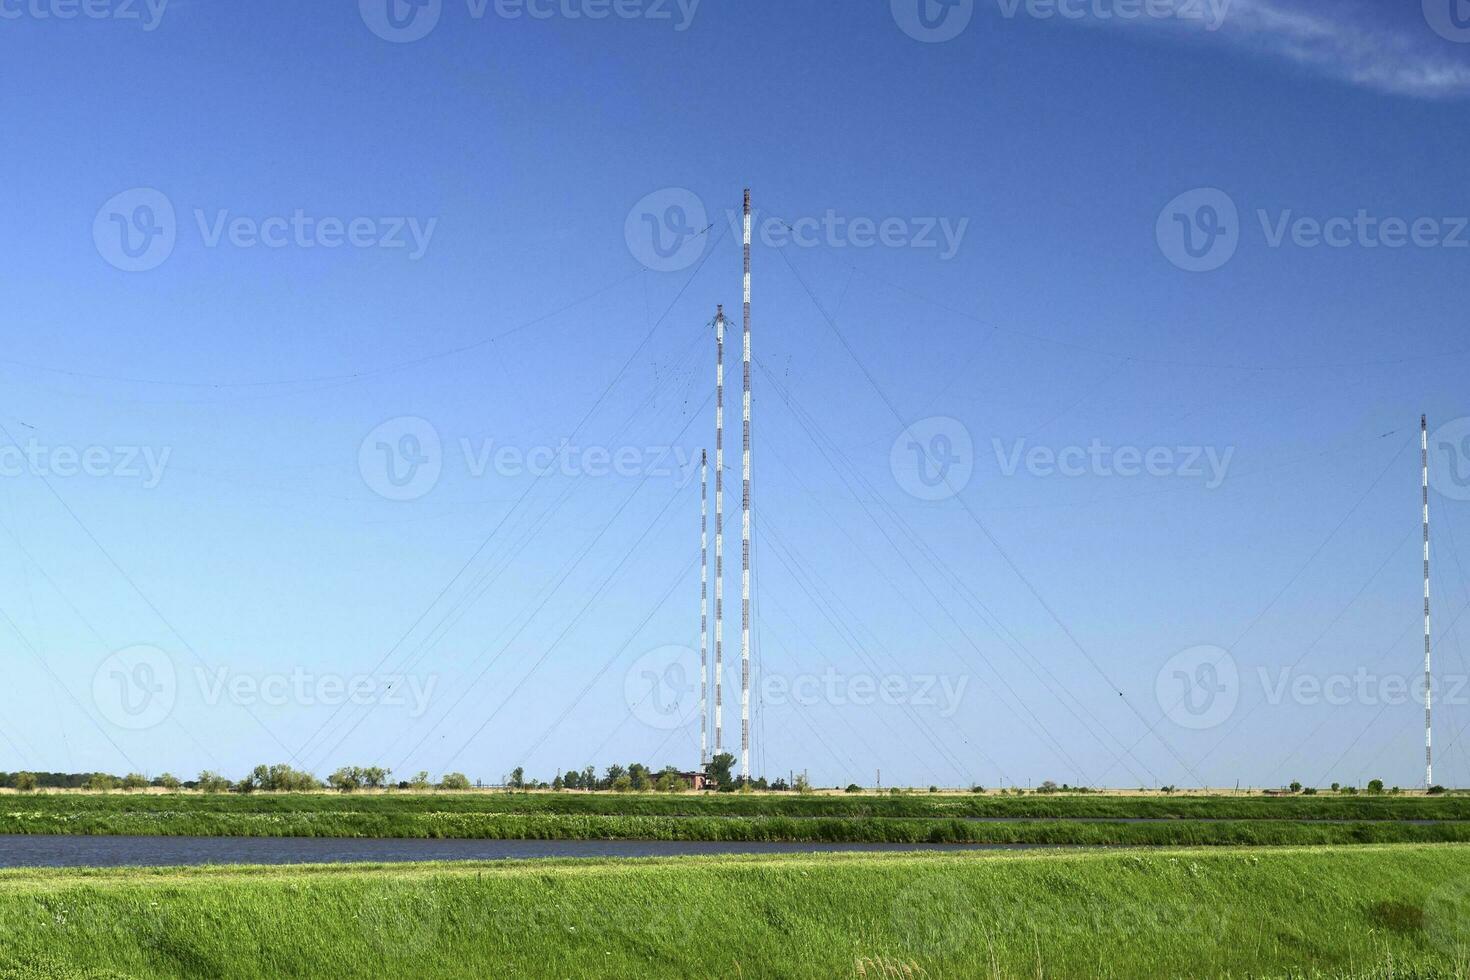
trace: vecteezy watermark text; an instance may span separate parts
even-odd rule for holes
[[[464,0],[465,13],[470,21],[482,21],[492,14],[498,19],[512,21],[545,21],[556,20],[597,22],[614,20],[668,23],[676,33],[687,31],[692,25],[702,0]],[[373,34],[391,43],[410,43],[427,37],[440,23],[447,5],[445,0],[359,0],[359,11],[364,23]]]
[[[823,673],[765,673],[753,680],[753,696],[760,706],[844,707],[902,706],[936,711],[940,717],[951,718],[959,711],[970,682],[970,676],[929,673],[846,673],[829,666]],[[699,719],[700,659],[695,651],[682,645],[661,646],[637,658],[624,674],[624,696],[630,712],[641,722],[656,729],[675,730],[694,723]],[[713,688],[704,692],[713,704]]]
[[[427,710],[438,680],[437,675],[359,674],[317,673],[298,666],[287,673],[271,672],[260,674],[238,672],[224,666],[211,669],[195,667],[195,680],[205,705],[216,706],[223,702],[242,706],[301,707],[353,705],[407,708],[409,718],[419,718]]]
[[[282,214],[259,216],[239,214],[228,208],[193,208],[191,213],[200,243],[206,249],[340,249],[402,251],[411,262],[425,256],[438,224],[438,219],[409,216],[340,216],[313,214],[299,207]],[[100,256],[115,268],[130,272],[148,271],[162,265],[173,253],[181,231],[175,209],[168,196],[153,188],[135,188],[113,196],[100,207],[93,222],[93,242]]]
[[[1323,216],[1299,214],[1295,209],[1255,209],[1253,222],[1243,221],[1235,201],[1219,188],[1198,188],[1176,196],[1159,212],[1154,229],[1160,252],[1176,267],[1192,272],[1208,272],[1221,268],[1233,258],[1253,225],[1259,226],[1260,242],[1270,249],[1352,249],[1398,251],[1406,248],[1459,250],[1470,249],[1470,216],[1384,216],[1362,207],[1350,213]]]
[[[1007,19],[1015,19],[1020,16],[1041,20],[1061,19],[1074,21],[1125,22],[1148,21],[1173,21],[1202,24],[1207,31],[1217,31],[1224,23],[1232,0],[995,0],[1002,16]]]
[[[49,446],[30,438],[23,445],[11,444],[0,445],[0,477],[14,478],[27,475],[45,478],[70,478],[80,476],[91,478],[112,478],[136,480],[146,489],[154,489],[161,484],[172,451],[170,447],[93,445],[81,447],[67,445]]]
[[[1047,446],[1028,446],[1025,439],[1014,440],[1008,447],[1001,439],[992,439],[992,445],[1002,476],[1013,477],[1024,468],[1030,475],[1043,478],[1057,476],[1068,478],[1091,477],[1136,478],[1140,477],[1201,479],[1207,489],[1216,489],[1224,483],[1235,452],[1235,447],[1218,448],[1211,446],[1112,446],[1096,438],[1084,446],[1069,446],[1058,449]]]
[[[1257,667],[1254,674],[1243,674],[1231,652],[1216,646],[1196,646],[1174,655],[1157,672],[1155,689],[1158,703],[1167,718],[1181,727],[1193,730],[1211,729],[1226,723],[1235,713],[1250,679],[1259,686],[1262,701],[1268,706],[1395,707],[1425,703],[1425,679],[1422,673],[1379,672],[1362,664],[1351,671],[1302,670],[1297,666]],[[1435,675],[1431,683],[1436,704],[1458,706],[1470,704],[1470,675],[1449,673]]]
[[[411,718],[421,717],[428,709],[439,678],[435,675],[319,672],[298,665],[287,671],[241,672],[227,666],[196,666],[192,675],[199,699],[210,708],[225,704],[251,708],[259,706],[280,708],[355,705],[405,709]],[[117,650],[102,661],[93,674],[92,698],[100,714],[115,726],[130,730],[143,730],[157,726],[170,717],[182,693],[179,673],[170,654],[155,646],[144,644]]]
[[[493,438],[473,439],[461,436],[454,444],[465,475],[476,480],[492,474],[502,478],[543,477],[557,475],[572,478],[620,478],[677,479],[681,485],[692,477],[698,464],[693,452],[681,446],[580,444],[564,438],[555,444],[527,446],[501,442]],[[425,419],[407,416],[391,419],[374,428],[361,442],[358,453],[359,472],[370,490],[387,499],[405,501],[423,498],[435,488],[446,466],[446,448],[437,429]]]
[[[789,220],[755,211],[752,216],[752,236],[764,246],[776,249],[791,245],[802,248],[828,247],[836,249],[909,248],[919,250],[932,250],[941,261],[950,260],[958,254],[970,224],[970,218],[889,216],[881,217],[844,215],[834,209],[829,209],[819,216],[801,216]],[[733,235],[739,237],[743,231],[743,212],[727,209],[726,218]]]
[[[0,20],[69,21],[80,19],[99,21],[106,20],[138,24],[144,32],[151,32],[160,25],[169,0],[0,0]]]
[[[1006,21],[1019,19],[1112,22],[1170,21],[1188,25],[1200,24],[1208,31],[1217,31],[1224,23],[1233,0],[994,0],[996,10]],[[969,26],[981,0],[889,0],[893,20],[906,35],[923,43],[942,43],[959,37]]]

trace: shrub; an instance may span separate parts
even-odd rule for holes
[[[37,786],[37,778],[35,774],[30,772],[17,772],[13,778],[13,785],[16,790],[22,792],[31,792],[36,790]]]
[[[104,792],[118,787],[119,781],[116,777],[103,773],[92,773],[86,780],[83,785],[87,790]]]
[[[182,785],[179,779],[170,773],[164,773],[152,781],[152,785],[162,788],[169,791],[178,791]]]
[[[137,773],[129,773],[121,780],[121,785],[124,790],[134,790],[146,788],[149,784],[149,780],[144,775]]]
[[[851,794],[857,794],[863,791],[861,787],[854,783],[849,785],[845,788],[845,792]]]
[[[439,788],[443,790],[467,790],[471,788],[470,780],[464,774],[456,772],[444,775],[440,783]]]

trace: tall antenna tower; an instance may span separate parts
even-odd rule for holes
[[[718,305],[715,322],[717,350],[715,498],[716,527],[715,536],[715,620],[714,641],[715,655],[714,676],[715,698],[715,751],[718,755],[723,749],[722,732],[723,622],[723,525],[724,423],[724,350],[725,318],[722,305]]]
[[[708,471],[707,452],[702,449],[701,456],[700,541],[701,554],[700,597],[700,658],[701,680],[700,709],[700,762],[701,770],[708,762],[709,688],[708,599]]]
[[[750,628],[751,484],[751,247],[752,235],[751,196],[748,188],[744,190],[743,221],[743,388],[742,411],[743,433],[742,464],[742,566],[741,589],[742,616],[741,651],[742,671],[741,708],[742,735],[741,754],[741,774],[747,782],[750,778]]]
[[[1421,417],[1422,500],[1423,526],[1424,619],[1424,682],[1426,791],[1433,786],[1432,749],[1431,641],[1430,618],[1430,556],[1428,438],[1427,415]]]

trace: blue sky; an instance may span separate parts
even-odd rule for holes
[[[0,642],[13,676],[0,698],[0,769],[242,771],[259,761],[460,771],[491,782],[520,763],[534,773],[635,759],[688,766],[697,761],[698,453],[714,443],[712,313],[723,302],[739,332],[741,188],[754,193],[756,771],[808,770],[818,783],[941,783],[1271,784],[1422,780],[1422,708],[1409,685],[1422,670],[1418,417],[1433,427],[1437,781],[1470,782],[1457,734],[1470,720],[1470,671],[1456,617],[1470,598],[1465,377],[1470,10],[1464,5],[1238,0],[1225,4],[1062,3],[889,4],[535,3],[128,4],[6,0],[0,35],[8,177],[0,189],[7,330],[0,405]],[[738,413],[727,463],[725,743],[738,745]],[[738,412],[738,337],[731,335],[729,411]]]

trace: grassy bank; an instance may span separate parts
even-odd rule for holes
[[[0,872],[0,973],[9,976],[463,976],[1038,976],[1463,976],[1470,907],[1470,848],[1397,846],[1357,849],[806,857],[325,868]]]
[[[412,793],[396,792],[381,794],[85,794],[0,795],[0,813],[22,823],[84,821],[127,814],[160,821],[187,820],[195,816],[297,819],[301,814],[390,824],[427,814],[679,817],[906,818],[1122,819],[1129,818],[1241,820],[1470,820],[1470,797],[1330,797],[1010,796],[904,795],[801,796],[797,795]]]
[[[55,834],[274,837],[439,838],[519,840],[636,840],[729,842],[920,843],[1099,845],[1314,845],[1384,843],[1470,843],[1470,822],[1423,824],[1389,821],[1341,823],[1273,821],[1210,821],[1176,820],[1142,823],[1051,820],[994,822],[957,819],[870,817],[684,817],[442,812],[386,813],[363,811],[313,812],[305,809],[272,813],[146,811],[48,815],[0,813],[0,834]]]

